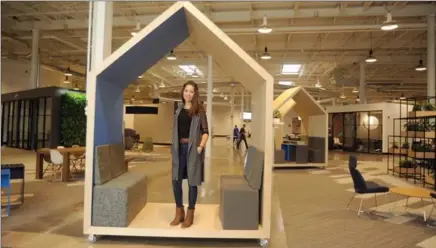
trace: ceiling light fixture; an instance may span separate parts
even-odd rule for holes
[[[322,86],[319,80],[320,79],[317,79],[317,83],[315,85],[316,88],[322,88]]]
[[[178,58],[174,55],[174,51],[172,50],[171,50],[169,55],[167,56],[167,60],[175,60]]]
[[[417,71],[426,71],[427,68],[425,67],[422,60],[420,60],[418,66],[414,69]]]
[[[278,84],[280,85],[287,86],[291,86],[295,84],[293,81],[279,81]]]
[[[377,60],[373,54],[372,45],[372,33],[370,33],[370,49],[368,55],[368,56],[365,61],[368,63],[373,63],[377,61]]]
[[[368,63],[373,63],[377,61],[377,60],[373,54],[373,52],[374,51],[370,50],[366,59],[364,60]]]
[[[386,21],[382,24],[381,29],[381,30],[385,31],[389,31],[397,29],[399,26],[399,24],[395,22],[397,21],[392,20],[392,16],[390,12],[387,12],[386,17]]]
[[[68,77],[68,76],[72,76],[72,74],[69,66],[66,71],[65,70],[64,75]]]
[[[267,60],[271,59],[271,55],[268,53],[268,49],[265,45],[264,52],[261,57],[261,59],[266,60]]]
[[[264,15],[263,20],[263,22],[261,26],[258,30],[258,32],[263,34],[267,34],[272,32],[272,28],[268,27],[267,23],[267,19],[266,15]]]
[[[301,64],[283,64],[281,72],[281,74],[286,75],[298,75],[300,71],[301,67]]]
[[[356,89],[358,88],[353,88],[352,93],[358,93],[360,92]]]
[[[164,88],[165,86],[165,85],[162,80],[160,84],[159,83],[159,88]]]
[[[197,76],[197,77],[199,76],[203,76],[203,73],[194,65],[179,65],[179,68],[183,70],[186,75],[190,75],[194,77],[196,76],[192,75],[195,73]]]
[[[135,92],[139,93],[140,91],[139,85],[137,85]]]
[[[404,93],[402,93],[400,98],[398,99],[403,100],[407,99],[406,98],[404,95]]]
[[[226,96],[225,95],[224,100],[228,100],[228,97]]]
[[[343,94],[345,93],[341,93],[340,97],[341,99],[345,99],[347,97]]]
[[[68,76],[66,76],[63,82],[64,83],[68,84],[71,83],[69,80]]]
[[[137,20],[135,29],[131,32],[131,36],[135,36],[140,30],[140,22],[138,21]]]

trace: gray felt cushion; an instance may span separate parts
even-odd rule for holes
[[[118,227],[127,227],[130,223],[143,208],[147,201],[147,178],[145,175],[132,172],[128,172],[102,185],[98,185],[94,187],[93,197],[92,218],[92,226]]]
[[[111,144],[110,147],[110,156],[112,164],[111,173],[112,171],[112,178],[115,178],[124,173],[127,172],[127,168],[124,161],[125,155],[124,157],[125,153],[124,145],[120,143],[121,144]]]
[[[103,145],[101,146],[97,146],[96,149],[95,169],[94,172],[94,182],[96,185],[100,185],[112,179],[111,165],[110,150],[110,146],[108,145]]]
[[[256,190],[250,187],[242,176],[222,176],[220,186],[220,205],[219,214],[223,229],[228,230],[254,230],[258,229],[259,221],[259,192]]]
[[[246,157],[246,162],[244,172],[244,176],[247,181],[249,186],[254,189],[258,190],[261,188],[262,184],[263,173],[264,163],[264,154],[256,148],[252,146],[248,148],[248,149]]]

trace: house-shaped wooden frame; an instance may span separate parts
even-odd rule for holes
[[[324,108],[302,87],[294,87],[285,91],[274,100],[273,107],[274,110],[278,110],[281,114],[282,118],[291,112],[291,110],[301,118],[303,127],[305,131],[303,136],[304,144],[295,145],[289,144],[283,146],[291,146],[293,147],[288,149],[295,149],[293,153],[299,153],[292,156],[301,156],[301,159],[291,158],[291,161],[284,161],[284,159],[275,159],[274,167],[312,166],[323,167],[327,166],[328,156],[328,115]],[[274,132],[274,141],[276,150],[281,150],[283,138],[285,134],[283,132],[283,125],[275,125]],[[275,156],[281,156],[281,152],[275,152]]]
[[[86,167],[84,221],[84,233],[91,235],[104,235],[172,237],[258,239],[268,239],[270,235],[271,193],[271,178],[273,159],[273,147],[271,142],[264,142],[273,139],[272,129],[273,77],[201,12],[189,2],[176,2],[159,16],[107,58],[103,62],[101,66],[94,69],[91,73],[88,83],[88,105]],[[140,221],[134,221],[136,226],[118,227],[101,227],[92,225],[92,211],[94,183],[93,178],[95,172],[94,165],[97,156],[95,147],[103,145],[123,142],[122,128],[123,118],[123,90],[140,75],[167,55],[172,50],[189,37],[193,38],[198,49],[210,54],[224,72],[242,84],[253,95],[251,128],[253,134],[250,144],[263,152],[265,160],[261,201],[261,223],[258,230],[222,230],[218,216],[211,216],[211,224],[200,228],[192,227],[185,229],[179,227],[157,227],[146,221],[154,217],[142,219],[147,223],[142,225]],[[167,214],[173,216],[174,208]],[[172,187],[169,181],[167,187]]]

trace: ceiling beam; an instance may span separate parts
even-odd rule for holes
[[[327,17],[367,16],[382,17],[386,16],[386,11],[384,7],[372,7],[368,10],[363,7],[347,7],[345,14],[340,14],[337,8],[307,8],[295,10],[296,9],[276,9],[262,10],[220,11],[215,11],[210,13],[210,18],[213,22],[218,23],[249,22],[253,19],[262,19],[264,15],[267,15],[269,20],[279,19],[300,18],[312,18],[316,16],[320,18]],[[34,22],[28,21],[20,22],[16,22],[12,29],[24,31],[29,31],[36,27],[42,30],[88,29],[88,20],[85,18],[81,20],[76,19],[70,20],[42,21]],[[400,17],[426,16],[436,11],[436,6],[428,4],[415,4],[399,9],[393,9],[391,12],[394,18]],[[115,16],[113,19],[113,27],[134,27],[135,22],[131,17],[123,16]],[[159,15],[154,14],[152,15],[138,15],[135,19],[140,21],[142,25],[148,24]]]

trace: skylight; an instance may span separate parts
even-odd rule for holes
[[[290,75],[298,75],[301,67],[301,64],[284,64],[282,68],[281,74]]]
[[[279,85],[290,86],[294,85],[294,82],[292,81],[279,81],[278,83]]]
[[[203,73],[194,65],[179,65],[179,68],[183,70],[187,75],[194,75],[195,73],[201,76],[203,76]]]

